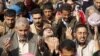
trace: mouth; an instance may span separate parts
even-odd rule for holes
[[[81,38],[80,41],[83,42],[86,40],[83,38]]]

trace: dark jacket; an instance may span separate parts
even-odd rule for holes
[[[77,25],[75,24],[79,24],[78,23],[75,18],[71,16],[72,17],[67,18],[70,20],[66,21],[67,25],[66,27],[62,21],[60,21],[60,22],[56,24],[53,22],[53,24],[52,24],[55,34],[58,38],[60,41],[60,42],[64,40],[66,36],[65,37],[65,32],[67,28],[67,27],[71,27],[72,29]]]
[[[45,43],[43,39],[41,39],[38,45],[38,49],[37,56],[59,56],[59,53],[55,53],[55,50],[52,54],[50,51],[47,44]]]

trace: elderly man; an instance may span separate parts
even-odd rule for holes
[[[5,55],[12,56],[20,56],[26,53],[32,53],[36,55],[37,49],[37,44],[39,40],[38,36],[34,34],[33,35],[30,31],[30,28],[29,23],[26,18],[18,18],[20,19],[16,20],[15,27],[15,32],[14,33],[10,33],[2,38],[0,40],[2,41],[0,43],[4,43],[2,44],[0,44],[0,45],[2,49],[3,47],[1,56],[7,56]]]

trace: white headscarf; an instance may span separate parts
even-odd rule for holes
[[[94,25],[100,26],[100,14],[98,13],[94,13],[88,17],[88,23],[92,26],[96,26]]]

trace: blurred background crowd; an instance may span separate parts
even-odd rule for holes
[[[0,56],[100,56],[100,0],[0,0]]]

